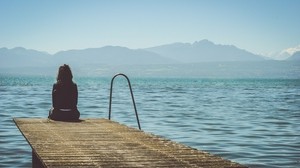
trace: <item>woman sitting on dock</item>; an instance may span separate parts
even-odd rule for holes
[[[61,66],[60,65],[57,78],[57,82],[53,84],[52,95],[52,103],[53,107],[50,109],[48,118],[53,120],[64,121],[71,121],[78,120],[80,116],[80,114],[77,108],[78,94],[77,85],[72,80],[73,76],[70,67],[65,64]]]

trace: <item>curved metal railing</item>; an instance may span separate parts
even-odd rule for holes
[[[136,106],[133,93],[130,81],[129,79],[125,74],[119,73],[120,74],[116,74],[112,79],[111,82],[110,93],[109,108],[109,121],[111,118],[111,114],[112,100],[113,84],[114,80],[117,76],[121,76],[125,77],[128,83],[128,84],[130,91],[133,104],[134,108],[137,121],[139,129],[141,130],[141,128],[138,115]]]

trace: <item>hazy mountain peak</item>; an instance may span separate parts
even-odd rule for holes
[[[25,47],[14,47],[16,48],[12,48],[12,50],[21,50],[19,51],[29,50],[24,48]]]
[[[118,46],[108,45],[100,48],[107,49],[120,49],[131,50],[129,48],[121,46]]]
[[[299,51],[300,51],[300,45],[297,46],[288,48],[281,50],[283,51],[278,52],[274,52],[267,54],[266,55],[266,56],[275,60],[285,60],[292,56],[295,53]]]
[[[299,45],[295,47],[288,48],[282,51],[282,52],[286,52],[291,55],[295,54],[295,53],[300,51],[300,45]]]
[[[204,40],[194,42],[193,44],[176,43],[149,48],[145,49],[161,55],[178,61],[184,63],[207,62],[233,61],[255,61],[264,60],[264,58],[258,55],[253,54],[245,50],[240,49],[232,45],[218,45],[208,40],[204,39]]]
[[[8,51],[8,48],[4,47],[2,47],[1,49],[0,47],[0,51]]]
[[[295,60],[300,61],[300,51],[296,51],[298,52],[294,52],[292,56],[287,59],[289,60]]]
[[[191,45],[216,45],[214,43],[206,39],[202,39],[204,40],[196,41]]]

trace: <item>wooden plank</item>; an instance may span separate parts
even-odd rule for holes
[[[33,162],[37,165],[47,167],[246,167],[244,166],[221,158],[199,150],[194,149],[184,145],[132,128],[117,123],[106,119],[86,119],[79,122],[64,122],[45,119],[19,118],[14,119],[17,126],[32,148],[33,152]]]

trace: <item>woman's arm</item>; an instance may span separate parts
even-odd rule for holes
[[[57,99],[56,96],[57,98],[56,94],[57,96],[56,84],[53,84],[52,95],[52,104],[53,108],[56,108],[57,106]]]
[[[77,107],[78,99],[78,89],[76,84],[74,84],[75,85],[75,89],[74,93],[75,91],[74,96],[74,101],[75,107]]]

